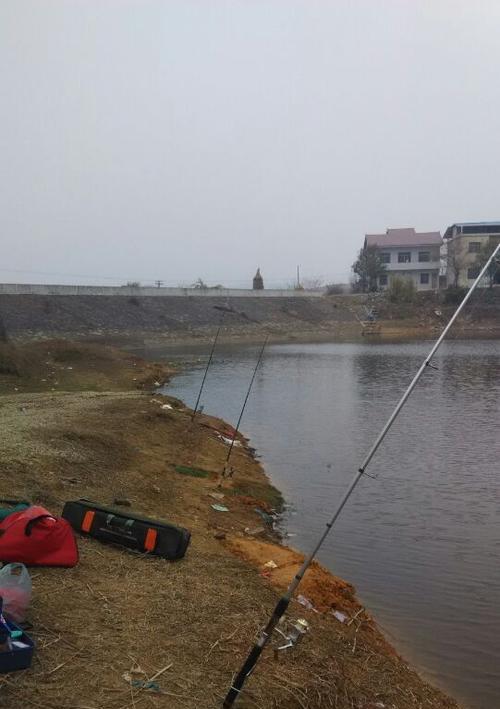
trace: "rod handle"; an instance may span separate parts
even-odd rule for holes
[[[277,624],[289,605],[290,597],[285,594],[279,600],[268,623],[260,635],[257,641],[250,652],[242,667],[236,676],[227,694],[223,704],[223,709],[230,709],[238,697],[247,678],[253,670],[264,648],[267,644]]]

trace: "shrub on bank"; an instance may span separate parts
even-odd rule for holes
[[[344,294],[345,290],[342,284],[337,284],[333,283],[331,284],[327,284],[326,287],[326,295],[339,295]]]
[[[413,280],[408,278],[394,277],[390,280],[390,285],[386,292],[389,301],[395,303],[415,303],[417,296],[417,292],[415,284]]]
[[[462,301],[466,294],[468,290],[466,287],[454,286],[450,286],[444,291],[443,302],[445,304],[458,305]]]

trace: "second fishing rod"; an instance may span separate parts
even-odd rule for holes
[[[222,477],[232,477],[232,471],[229,465],[229,463],[239,429],[243,416],[254,382],[255,378],[263,357],[266,346],[268,342],[269,336],[266,336],[261,348],[259,354],[243,403],[237,422],[236,426],[233,431],[233,433],[222,472]]]

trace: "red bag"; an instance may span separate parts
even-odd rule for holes
[[[40,506],[32,506],[24,510],[10,514],[0,524],[0,560],[6,562],[19,562],[27,565],[73,567],[78,563],[78,551],[73,531],[70,525],[66,520],[53,516],[44,508]]]

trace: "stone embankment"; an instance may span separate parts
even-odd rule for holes
[[[76,287],[75,294],[58,292],[56,287],[37,287],[55,289],[53,293],[7,292],[4,285],[0,290],[0,335],[14,340],[41,339],[58,337],[114,339],[120,341],[139,339],[175,341],[201,341],[210,337],[222,323],[222,339],[247,341],[261,338],[263,333],[270,335],[273,341],[351,339],[363,336],[363,322],[371,308],[375,309],[381,338],[431,337],[442,328],[457,306],[454,302],[446,303],[444,293],[422,294],[414,304],[391,303],[382,295],[337,295],[329,296],[289,291],[243,291],[244,297],[228,291],[209,291],[210,296],[190,290],[188,295],[162,295],[159,291],[184,289],[110,289],[121,294],[93,293],[91,288]],[[455,329],[456,336],[500,336],[500,288],[482,290],[474,295]]]

